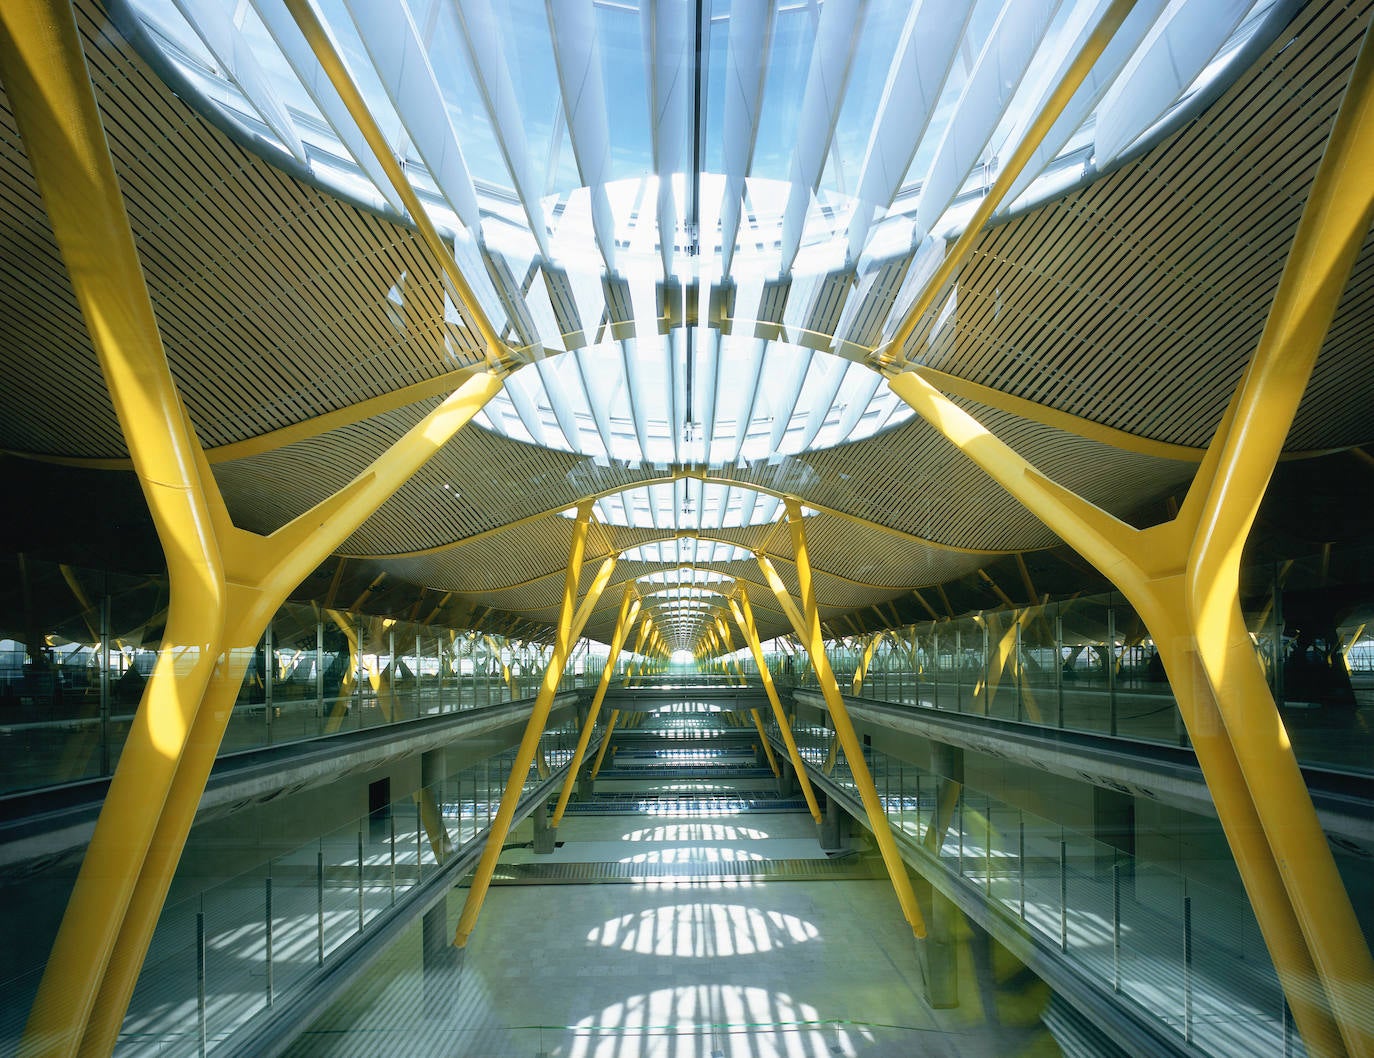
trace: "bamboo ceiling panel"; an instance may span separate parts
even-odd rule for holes
[[[986,231],[959,280],[956,318],[928,360],[932,366],[1138,435],[1196,447],[1207,443],[1257,342],[1369,13],[1367,2],[1341,11],[1333,5],[1311,4],[1259,63],[1206,112],[1142,159],[1056,202]],[[1370,372],[1349,373],[1349,364],[1325,355],[1289,446],[1317,448],[1369,440]],[[1327,348],[1345,350],[1353,343],[1348,334],[1368,333],[1366,289],[1374,259],[1362,254]],[[1357,387],[1342,405],[1323,397],[1345,385]]]

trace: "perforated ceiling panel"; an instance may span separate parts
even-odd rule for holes
[[[1148,439],[1205,446],[1256,343],[1371,6],[1362,5],[1309,4],[1251,68],[1207,110],[1133,163],[981,233],[931,336],[916,343],[926,364],[970,381]],[[169,361],[201,440],[211,448],[262,436],[480,362],[480,351],[421,242],[409,228],[339,201],[244,150],[184,105],[85,1],[78,5],[91,71]],[[827,620],[966,576],[1007,552],[1052,547],[1057,539],[928,425],[915,419],[861,441],[792,455],[666,465],[578,455],[467,428],[348,539],[342,551],[370,569],[486,607],[548,623],[555,617],[573,522],[560,514],[585,498],[651,484],[722,495],[797,496],[812,512],[806,519],[820,605]],[[90,458],[123,456],[123,440],[4,97],[0,97],[0,365],[0,447],[27,453]],[[829,266],[807,280],[746,278],[732,288],[734,322],[721,315],[729,299],[717,294],[711,325],[732,335],[698,353],[756,358],[762,399],[784,406],[763,351],[788,328],[809,327],[804,344],[822,350],[835,330],[865,346],[892,332],[891,303],[911,298],[910,251],[904,245],[857,264]],[[236,524],[269,533],[343,485],[439,400],[434,395],[214,466]],[[654,295],[615,274],[585,286],[553,265],[542,276],[523,265],[496,276],[519,334],[552,327],[561,346],[624,338],[615,353],[632,375],[647,357],[685,357],[680,333],[665,340],[635,304]],[[1193,463],[1131,452],[962,397],[959,403],[1056,480],[1123,519],[1187,486]],[[1366,240],[1287,444],[1291,451],[1347,446],[1374,440],[1374,236]],[[588,630],[607,636],[624,583],[677,564],[671,534],[638,524],[593,528],[584,583],[601,555],[650,544],[663,562],[622,560]],[[768,549],[786,582],[796,588],[787,529],[751,523],[700,536]],[[707,564],[748,586],[766,636],[787,628],[754,561]],[[861,410],[871,393],[839,371],[814,374]],[[687,452],[696,426],[677,412],[680,436],[652,439],[661,448]],[[573,431],[626,432],[624,422],[576,422]],[[836,405],[827,428],[840,437],[853,413]],[[557,358],[521,370],[556,380]]]

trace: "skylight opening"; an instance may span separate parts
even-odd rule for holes
[[[411,0],[315,0],[345,66],[435,224],[452,238],[460,267],[495,329],[515,345],[558,354],[513,374],[475,422],[514,440],[633,465],[739,465],[864,439],[913,415],[866,365],[836,360],[831,352],[870,349],[895,331],[929,260],[921,254],[894,307],[872,281],[878,270],[964,225],[1107,5],[1095,0],[962,0],[914,5],[904,0],[870,0],[859,25],[835,23],[824,5],[738,4],[714,10],[704,31],[703,140],[697,151],[690,72],[698,43],[687,5],[595,4],[588,18],[532,0],[493,5]],[[118,20],[147,28],[136,46],[157,51],[182,94],[241,130],[248,145],[366,206],[404,214],[398,197],[280,0],[195,4],[180,0],[108,0]],[[1275,0],[1173,0],[1129,16],[1000,209],[1026,208],[1095,173],[1186,116],[1188,99],[1219,89],[1276,29],[1288,6]],[[706,529],[733,526],[731,510],[656,515],[654,525]],[[484,353],[455,329],[450,362],[475,362]],[[403,322],[414,332],[430,326],[407,308]],[[456,327],[463,319],[445,298],[443,321]]]

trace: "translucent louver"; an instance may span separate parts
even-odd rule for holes
[[[636,464],[741,464],[866,437],[910,415],[862,360],[891,337],[924,266],[981,195],[1108,4],[1105,0],[834,0],[707,4],[701,23],[683,0],[314,0],[336,46],[436,224],[446,232],[483,308],[511,345],[558,354],[517,372],[478,422],[520,441]],[[399,210],[396,197],[280,0],[111,0],[115,8],[138,19],[183,80],[178,87],[341,194],[375,208]],[[1289,14],[1293,0],[1140,0],[1006,202],[1022,206],[1099,171],[1186,113],[1185,103],[1220,85],[1249,40],[1261,40]],[[668,521],[707,529],[713,517],[679,513]]]

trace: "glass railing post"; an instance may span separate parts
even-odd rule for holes
[[[1026,912],[1025,892],[1026,888],[1026,856],[1024,811],[1018,808],[1018,914],[1021,921],[1025,922]]]
[[[1107,639],[1103,660],[1106,668],[1107,686],[1109,701],[1109,733],[1115,737],[1118,732],[1117,666],[1117,654],[1115,608],[1112,604],[1112,597],[1109,595],[1107,609]]]
[[[1112,950],[1113,964],[1113,992],[1119,994],[1121,989],[1121,897],[1120,860],[1119,855],[1112,864],[1113,906],[1112,928],[1113,932]]]
[[[1062,824],[1059,845],[1059,934],[1061,952],[1068,952],[1067,905],[1067,843],[1064,836],[1064,829]]]
[[[1063,621],[1060,603],[1056,603],[1054,628],[1055,642],[1054,648],[1055,690],[1057,707],[1056,714],[1056,723],[1058,728],[1064,729],[1064,700],[1063,677],[1064,673],[1063,638]]]
[[[358,862],[357,875],[358,901],[358,933],[363,932],[365,925],[365,887],[364,864],[364,845],[363,826],[360,818],[358,826],[357,841],[357,854]]]
[[[264,880],[264,888],[265,910],[264,914],[265,934],[265,997],[267,1006],[272,1007],[274,999],[273,974],[273,898],[271,868],[269,860],[267,876]]]
[[[323,717],[324,703],[323,625],[322,619],[317,619],[316,626],[315,661],[314,667],[315,677],[315,692],[317,729],[316,734],[320,733],[320,723]]]
[[[1184,1040],[1190,1045],[1193,1041],[1193,1012],[1192,979],[1193,949],[1191,899],[1187,892],[1187,876],[1182,876],[1183,902],[1183,994],[1184,1016]]]
[[[273,634],[273,622],[269,619],[264,634],[263,666],[265,723],[267,744],[272,745],[274,741],[274,690],[276,663],[275,644]]]
[[[106,589],[102,592],[100,604],[100,648],[101,652],[100,669],[100,774],[107,775],[112,772],[112,756],[110,740],[111,688],[110,668],[111,662],[111,601],[108,589],[108,577],[105,577]]]
[[[320,847],[317,852],[316,905],[317,942],[316,946],[317,966],[324,966],[324,862],[323,839],[321,839]]]
[[[195,943],[197,986],[197,1006],[198,1052],[202,1058],[206,1055],[208,1047],[207,1018],[206,956],[205,918],[202,898],[200,906],[196,914],[196,938]]]

